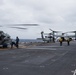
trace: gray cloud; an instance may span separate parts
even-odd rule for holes
[[[75,30],[76,26],[75,23],[76,25],[76,9],[75,11],[76,5],[76,1],[74,0],[0,0],[0,24],[7,26],[4,24],[24,23],[38,23],[40,26],[36,28],[37,27],[28,27],[28,30],[26,31],[16,30],[18,29],[14,30],[17,32],[15,33],[14,34],[14,35],[11,35],[13,37],[15,35],[16,37],[17,34],[22,38],[20,33],[22,33],[22,36],[27,36],[28,39],[29,35],[31,38],[38,37],[38,34],[35,33],[37,33],[43,30],[45,30],[45,32],[49,32],[49,28],[52,28],[56,30],[60,30],[64,31],[64,30],[66,31]],[[14,32],[13,28],[11,33],[10,31],[9,33],[10,29],[7,28],[7,30],[3,29],[4,30],[8,33],[10,34]],[[34,34],[36,35],[30,35],[30,32],[33,34]]]

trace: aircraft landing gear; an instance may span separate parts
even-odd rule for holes
[[[7,48],[8,45],[5,43],[3,44],[3,48]]]

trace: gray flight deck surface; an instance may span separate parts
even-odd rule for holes
[[[53,44],[53,43],[47,46],[38,46],[30,48],[22,49],[16,49],[4,50],[0,50],[0,75],[76,75],[76,41],[72,42],[71,42],[70,46],[67,46],[67,43],[63,43],[63,46],[59,46],[59,43],[57,43]]]

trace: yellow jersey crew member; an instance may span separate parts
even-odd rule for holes
[[[60,46],[62,46],[62,42],[63,42],[62,38],[60,36],[59,43],[60,41]]]
[[[69,38],[66,40],[67,42],[68,47],[70,44],[70,39]]]

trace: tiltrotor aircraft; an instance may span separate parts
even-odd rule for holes
[[[48,29],[52,31],[51,33],[48,33],[48,36],[44,37],[45,34],[42,30],[41,35],[42,39],[45,43],[45,40],[47,42],[51,42],[51,41],[55,42],[55,39],[59,38],[57,37],[61,37],[65,40],[68,38],[75,38],[76,41],[76,31],[72,31],[64,32],[64,33],[60,31],[55,31],[51,29]],[[70,35],[67,33],[74,33],[74,35]],[[58,33],[61,33],[59,36]]]
[[[9,44],[10,45],[11,44],[11,40],[12,40],[10,35],[2,31],[0,31],[0,47],[6,48],[6,46],[7,48]],[[0,27],[5,27],[18,29],[26,30],[28,28],[23,27],[26,26],[38,26],[38,24],[9,24],[7,25],[0,25]],[[21,28],[21,26],[22,26],[22,27]]]

